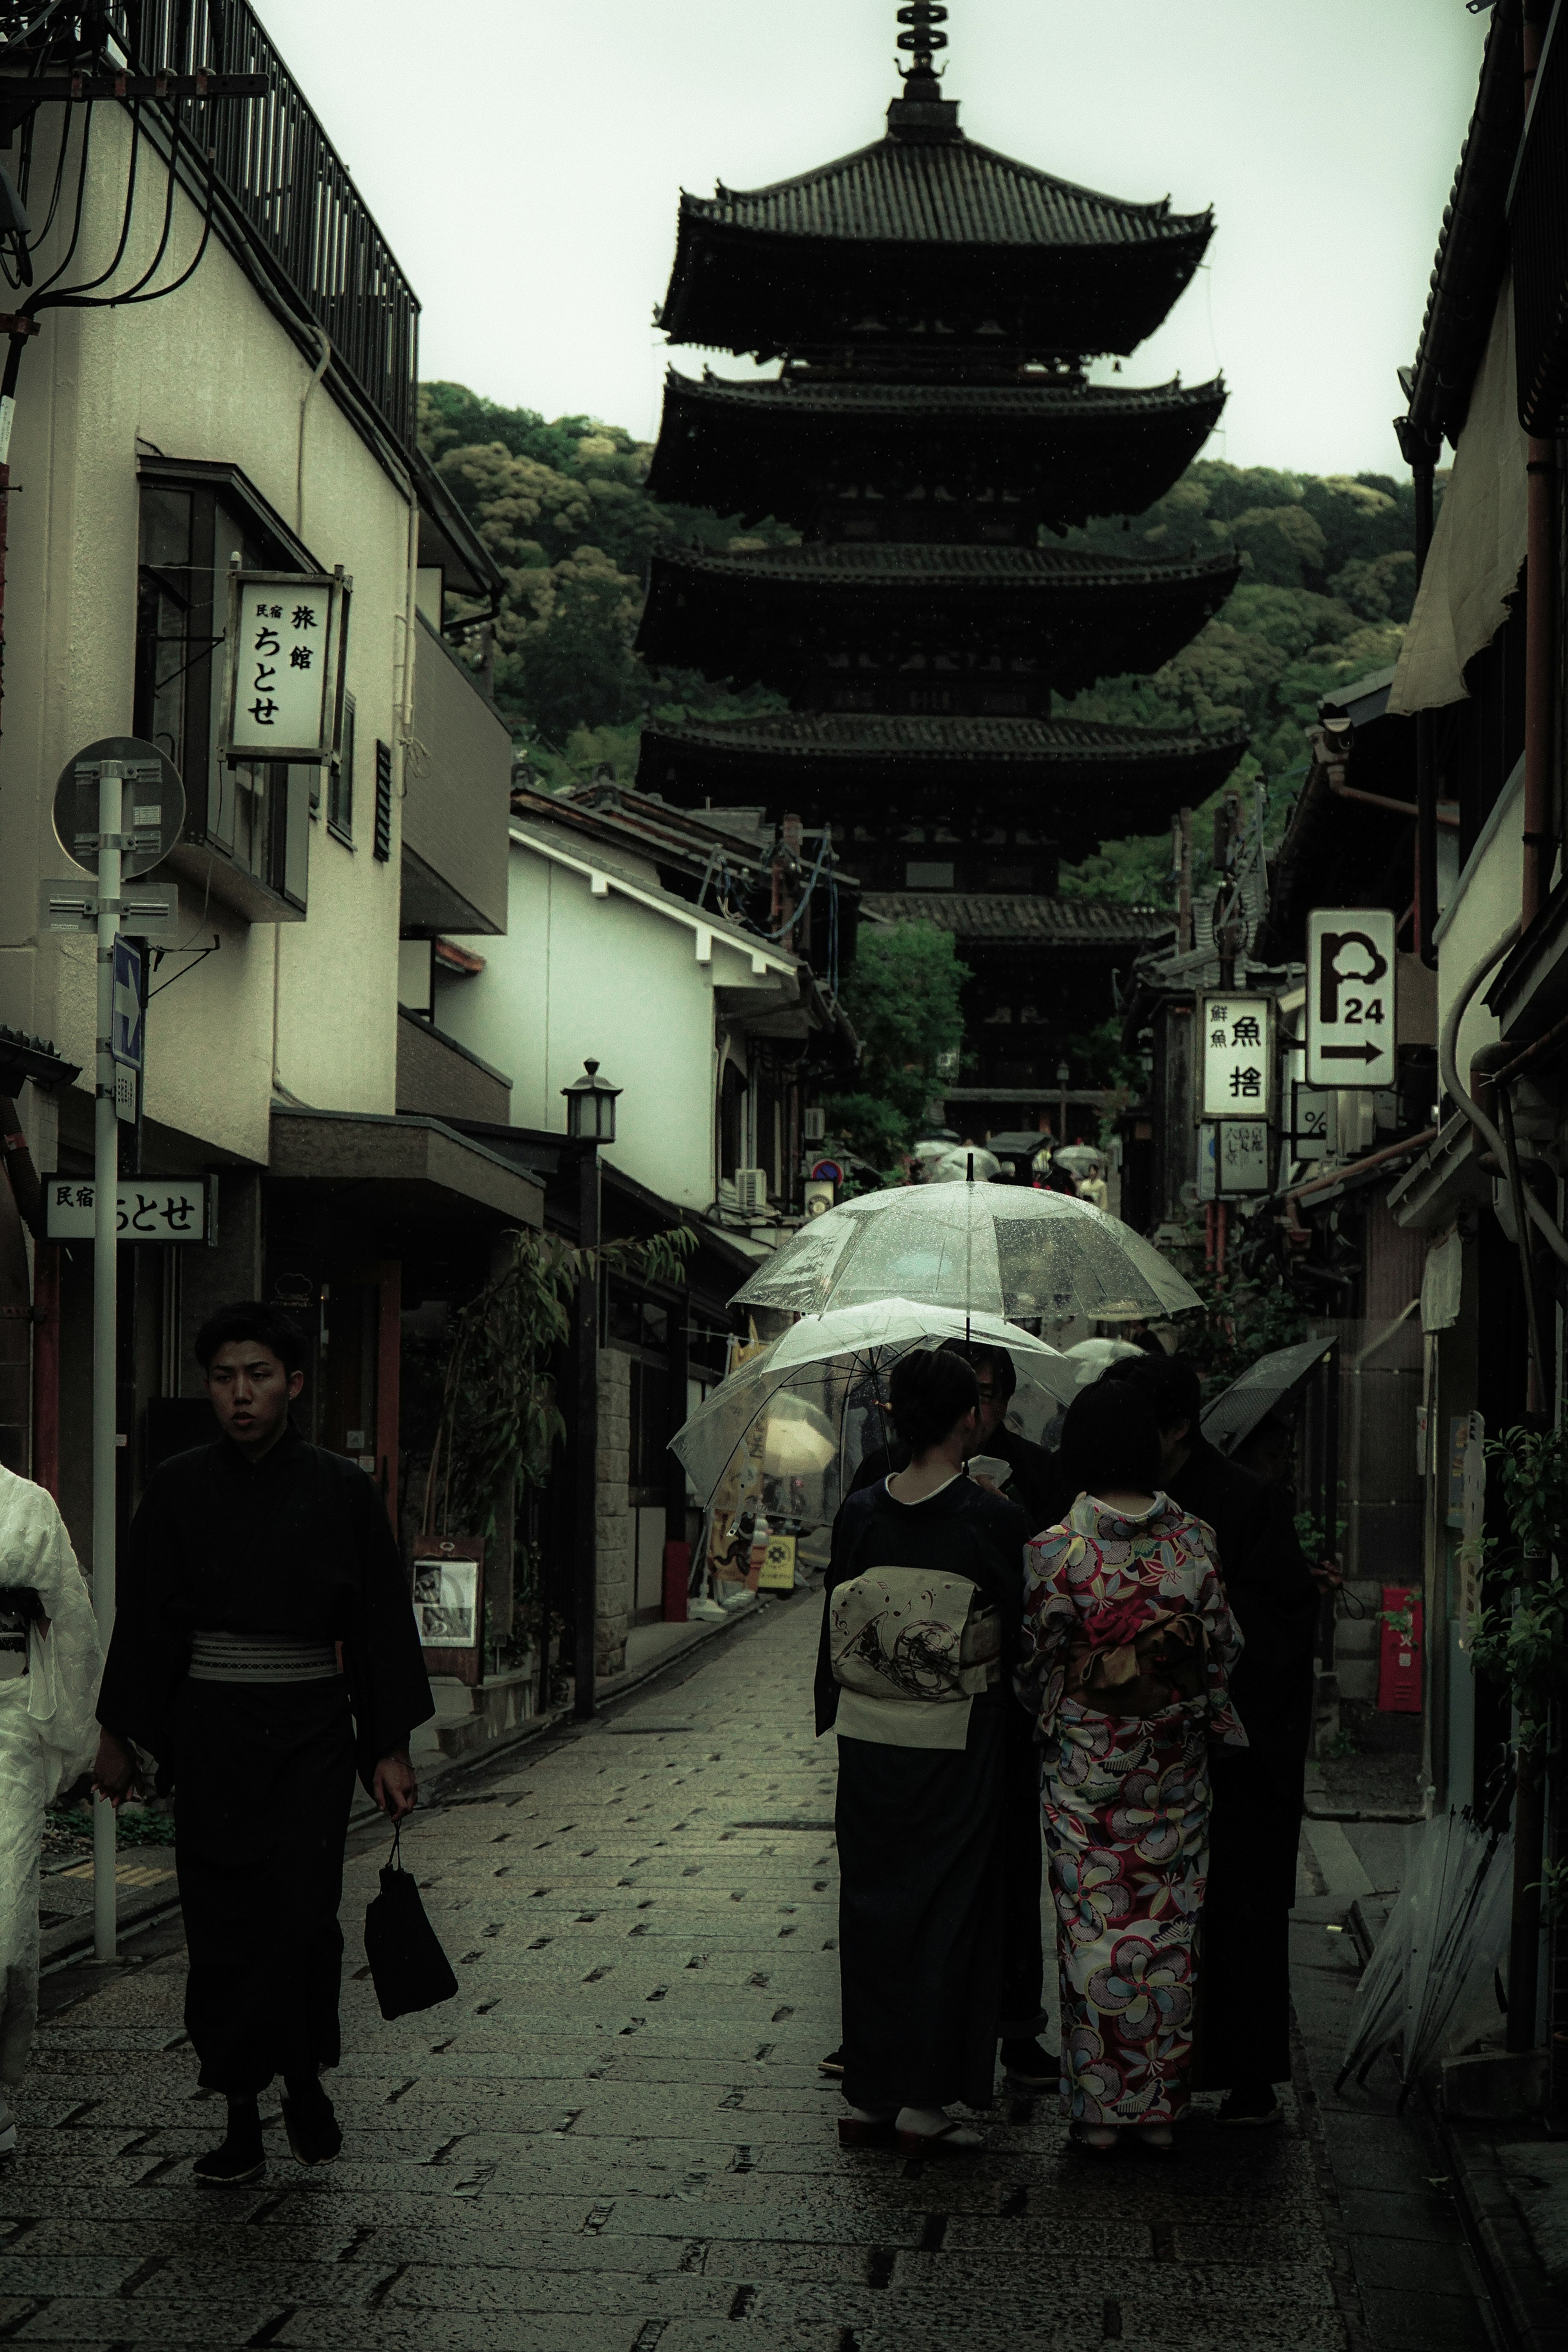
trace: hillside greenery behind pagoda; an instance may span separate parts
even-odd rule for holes
[[[763,688],[734,694],[691,673],[651,673],[632,650],[653,548],[663,539],[721,549],[794,544],[799,534],[772,521],[742,529],[735,519],[655,502],[645,487],[652,445],[586,415],[554,419],[491,403],[460,385],[435,382],[421,390],[421,439],[443,478],[501,564],[508,583],[497,627],[496,699],[544,783],[561,785],[605,766],[629,784],[645,719],[735,716],[784,705]],[[1321,478],[1199,459],[1164,498],[1137,518],[1100,520],[1068,534],[1067,544],[1114,554],[1180,557],[1238,547],[1244,578],[1218,616],[1153,677],[1110,679],[1057,707],[1061,715],[1152,727],[1220,724],[1239,716],[1251,741],[1239,778],[1265,777],[1275,826],[1281,825],[1302,769],[1302,735],[1323,692],[1394,660],[1414,593],[1414,517],[1411,487],[1379,475]],[[1159,904],[1168,897],[1169,838],[1114,842],[1060,877],[1063,893]]]

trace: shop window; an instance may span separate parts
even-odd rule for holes
[[[344,695],[341,743],[328,772],[328,828],[336,837],[352,846],[353,832],[355,706],[353,696]]]
[[[744,1133],[747,1079],[733,1063],[726,1063],[721,1077],[719,1110],[720,1141],[720,1172],[722,1179],[732,1180],[738,1168],[745,1163]]]

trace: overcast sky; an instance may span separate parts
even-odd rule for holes
[[[422,298],[422,374],[457,380],[503,404],[595,415],[652,437],[668,352],[649,322],[671,262],[678,191],[754,186],[819,165],[878,137],[893,83],[894,0],[259,0],[260,11]],[[1217,231],[1199,274],[1163,329],[1124,366],[1128,383],[1226,374],[1232,398],[1208,455],[1315,472],[1397,470],[1395,367],[1414,353],[1438,229],[1474,93],[1486,19],[1444,0],[952,0],[947,83],[970,136],[1065,177],[1135,200],[1169,194],[1179,210],[1215,205]]]

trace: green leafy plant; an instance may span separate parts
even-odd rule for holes
[[[840,1000],[862,1043],[858,1089],[832,1097],[826,1107],[833,1131],[879,1170],[891,1170],[910,1141],[931,1097],[942,1090],[943,1057],[956,1054],[963,1038],[962,988],[971,973],[956,957],[952,935],[926,921],[861,929],[855,962],[845,976]]]
[[[616,1242],[586,1253],[551,1234],[518,1230],[508,1236],[504,1262],[476,1297],[451,1318],[440,1404],[425,1480],[422,1521],[426,1531],[492,1539],[505,1496],[547,1482],[555,1446],[566,1434],[550,1366],[552,1354],[571,1335],[569,1303],[580,1279],[612,1272],[647,1281],[679,1283],[697,1243],[696,1234],[679,1226],[640,1241]],[[521,1580],[520,1590],[538,1591],[537,1562],[528,1561],[532,1572]]]
[[[1568,1912],[1568,1859],[1543,1864],[1542,1880],[1533,1883],[1532,1891],[1538,1888],[1542,1895],[1541,1908],[1543,1920],[1553,1921]]]
[[[1507,1685],[1519,1717],[1519,1748],[1527,1755],[1542,1745],[1552,1701],[1568,1681],[1568,1580],[1563,1576],[1561,1551],[1568,1534],[1568,1431],[1538,1432],[1515,1427],[1485,1443],[1486,1456],[1499,1465],[1500,1481],[1514,1544],[1510,1548],[1489,1546],[1488,1583],[1492,1594],[1478,1613],[1470,1648],[1476,1670]]]

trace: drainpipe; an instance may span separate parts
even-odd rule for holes
[[[1554,713],[1553,585],[1555,566],[1556,455],[1554,442],[1532,436],[1528,441],[1523,855],[1521,930],[1527,933],[1548,893],[1553,855],[1552,765]],[[1524,99],[1528,110],[1549,12],[1548,0],[1526,0],[1523,26]]]
[[[1438,918],[1438,898],[1436,856],[1437,795],[1435,709],[1421,709],[1415,716],[1416,829],[1415,881],[1415,939],[1422,961],[1429,970],[1437,968],[1438,956],[1434,936]],[[1415,562],[1417,587],[1425,567],[1432,538],[1436,444],[1427,443],[1417,448],[1413,470],[1415,514]]]

